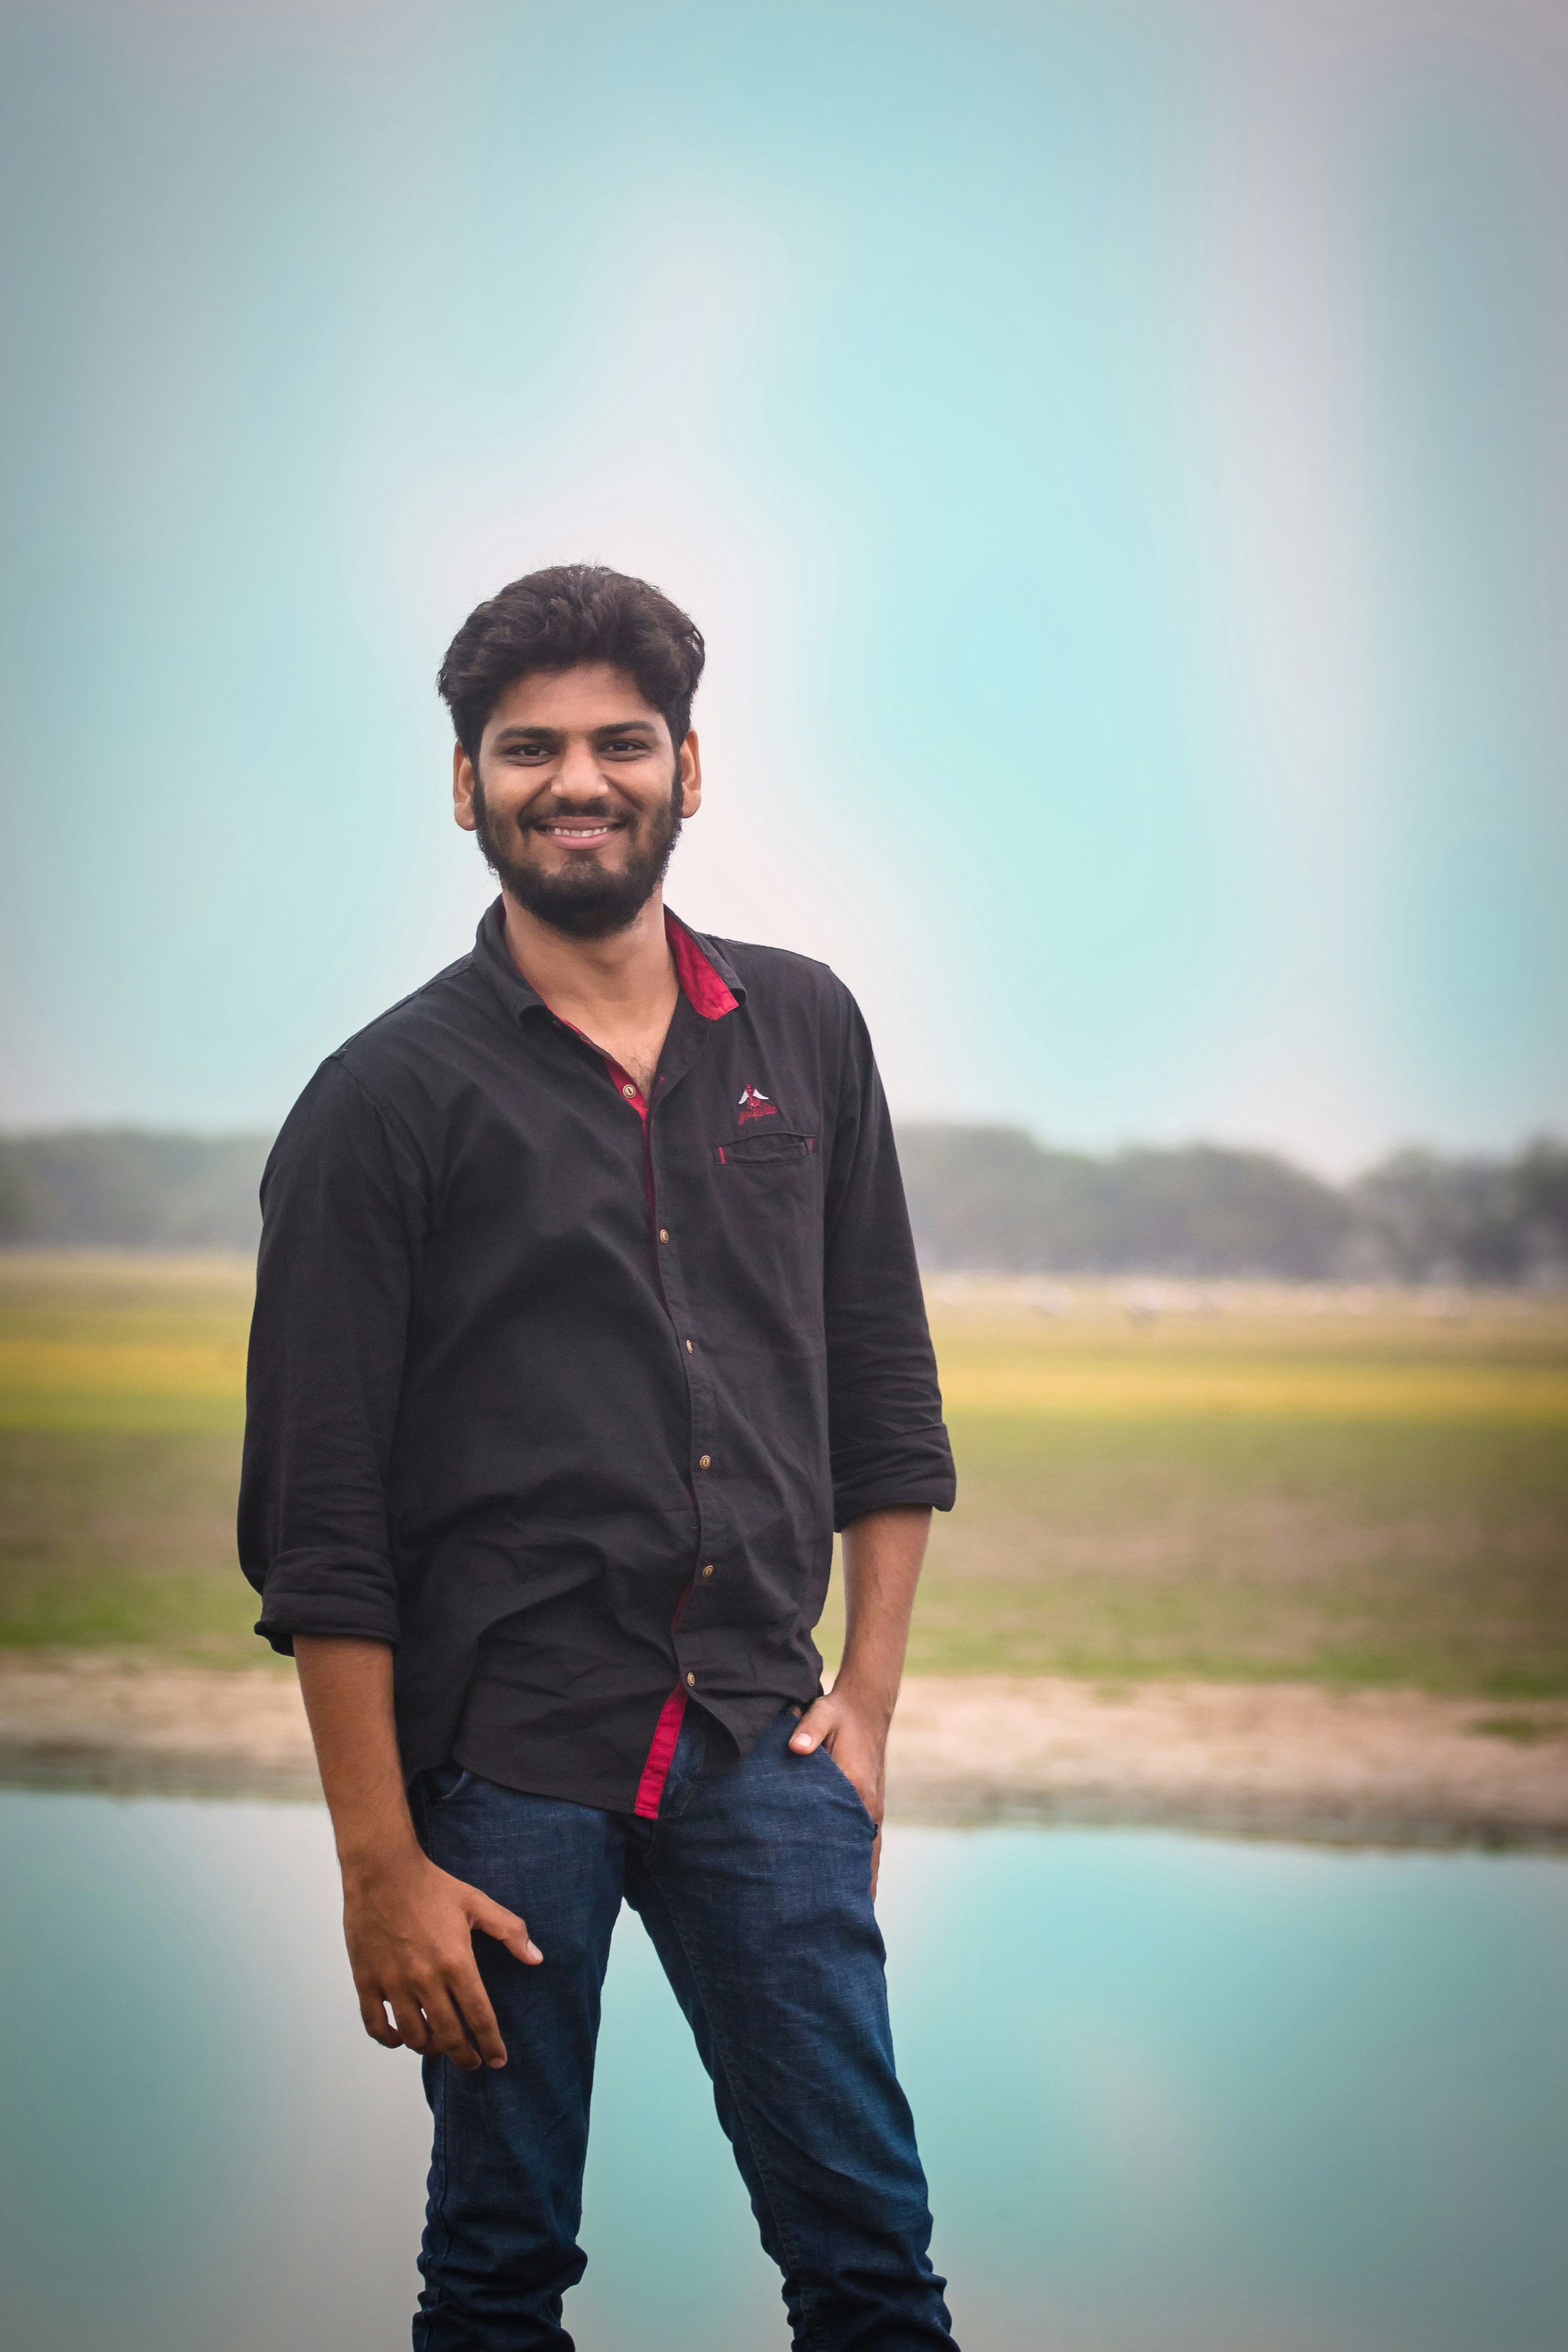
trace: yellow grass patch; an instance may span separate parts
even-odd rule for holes
[[[1031,1361],[963,1358],[943,1361],[943,1400],[952,1412],[1048,1417],[1114,1418],[1156,1415],[1230,1415],[1259,1418],[1568,1424],[1568,1371],[1540,1365],[1275,1364],[1255,1367],[1171,1359],[1155,1363],[1074,1362],[1054,1355]]]
[[[0,1427],[49,1429],[215,1429],[237,1425],[243,1415],[244,1342],[208,1341],[183,1344],[127,1344],[22,1339],[0,1340]]]
[[[936,1346],[960,1456],[960,1508],[939,1526],[915,1622],[913,1662],[928,1670],[1073,1673],[1110,1681],[1161,1674],[1430,1685],[1519,1703],[1568,1693],[1568,1300],[1163,1289],[1157,1306],[1116,1286],[1030,1286],[994,1283],[934,1300]],[[0,1256],[0,1647],[122,1647],[226,1661],[250,1654],[254,1603],[234,1564],[233,1511],[252,1275],[238,1261]],[[837,1590],[823,1637],[831,1651],[841,1622]]]

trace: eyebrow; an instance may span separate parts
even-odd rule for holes
[[[557,743],[564,740],[563,731],[544,726],[515,723],[502,729],[495,740],[498,748],[504,744],[527,740]],[[653,732],[657,721],[645,717],[604,724],[589,731],[596,739],[637,732]]]

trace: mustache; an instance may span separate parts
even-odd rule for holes
[[[587,803],[535,805],[519,813],[517,819],[519,829],[524,831],[560,822],[637,824],[637,814],[606,800]]]

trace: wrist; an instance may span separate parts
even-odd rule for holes
[[[357,1833],[339,1840],[336,1852],[345,1886],[362,1885],[400,1873],[425,1858],[410,1824],[392,1830]]]
[[[898,1693],[897,1682],[889,1685],[886,1677],[858,1671],[852,1663],[845,1663],[835,1680],[831,1696],[847,1707],[869,1727],[884,1737],[891,1721]]]

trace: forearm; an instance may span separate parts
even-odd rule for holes
[[[915,1594],[930,1531],[931,1510],[923,1507],[890,1508],[870,1513],[845,1527],[842,1538],[847,1624],[846,1642],[834,1691],[885,1721],[890,1720],[900,1683]]]
[[[295,1654],[343,1873],[345,1936],[366,2032],[384,2046],[445,2053],[462,2069],[504,2065],[507,2053],[473,1957],[472,1932],[482,1929],[527,1965],[542,1959],[521,1917],[432,1864],[417,1845],[405,1791],[393,1714],[393,1650],[384,1643],[328,1635],[295,1636]]]
[[[395,1725],[393,1696],[393,1651],[386,1643],[338,1636],[296,1634],[295,1656],[324,1790],[344,1872],[377,1865],[415,1850],[416,1841],[405,1790]]]

